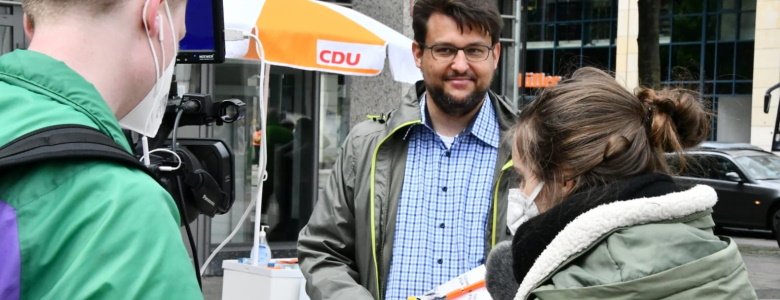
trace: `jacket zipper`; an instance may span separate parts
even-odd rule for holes
[[[497,180],[494,188],[493,201],[493,210],[491,238],[491,249],[496,246],[497,230],[498,205],[498,194],[500,186],[501,180],[506,170],[512,167],[513,163],[511,159],[502,167]]]
[[[375,272],[376,295],[376,299],[381,300],[381,286],[379,282],[379,266],[377,258],[377,253],[375,211],[375,178],[377,157],[379,149],[384,142],[394,135],[398,130],[411,125],[420,123],[421,119],[404,123],[395,128],[383,139],[377,145],[372,156],[370,178],[370,206],[371,239],[372,253]]]

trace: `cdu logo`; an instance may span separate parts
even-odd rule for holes
[[[384,63],[386,50],[384,45],[373,45],[352,43],[338,42],[323,40],[317,40],[317,64],[321,66],[329,66],[342,68],[359,69],[367,69],[382,70]]]
[[[355,53],[326,50],[322,50],[319,55],[319,60],[325,63],[332,64],[340,65],[345,63],[350,66],[355,66],[359,64],[361,55],[360,53]]]

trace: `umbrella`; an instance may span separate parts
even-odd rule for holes
[[[334,4],[311,0],[224,0],[225,28],[247,32],[252,31],[257,37],[257,43],[246,41],[226,41],[226,57],[236,58],[259,59],[261,83],[266,75],[265,64],[348,75],[375,76],[381,72],[387,60],[395,81],[407,83],[414,83],[423,77],[416,65],[412,51],[412,40],[381,23],[356,11]],[[256,199],[253,249],[258,249],[259,239],[263,180],[259,180]],[[264,139],[262,143],[259,173],[262,174],[266,164],[265,153],[267,144]],[[209,258],[207,263],[235,233],[235,229],[224,243],[219,246]],[[262,86],[259,90],[259,99],[265,99],[266,92]],[[261,122],[262,129],[265,133],[265,116]],[[255,259],[251,262],[256,266],[259,260]],[[264,115],[267,103],[262,106]],[[247,210],[239,223],[246,217]]]
[[[264,0],[249,9],[244,5],[230,5],[225,2],[226,27],[231,28],[231,9],[242,15],[244,20],[257,16],[253,26],[263,50],[264,56],[261,60],[268,64],[310,70],[349,75],[371,76],[378,75],[382,70],[387,59],[395,81],[413,83],[422,79],[421,71],[416,67],[411,49],[412,40],[381,23],[354,10],[331,3],[309,0]],[[259,59],[254,43],[240,43],[228,42],[225,49],[229,56],[253,59]],[[253,15],[251,11],[259,9],[259,13]]]

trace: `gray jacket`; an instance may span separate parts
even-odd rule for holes
[[[349,134],[334,165],[324,192],[324,197],[320,198],[307,225],[300,233],[298,243],[298,254],[301,269],[306,279],[306,290],[311,299],[381,299],[384,295],[392,255],[397,209],[403,183],[408,144],[403,138],[409,127],[421,122],[419,99],[424,89],[420,81],[403,99],[401,107],[389,113],[358,124]],[[517,177],[511,170],[511,144],[503,136],[494,171],[494,197],[489,218],[485,228],[485,254],[498,242],[509,238],[506,226],[506,213],[508,189],[518,185]],[[517,112],[506,99],[490,92],[490,99],[495,110],[502,135],[513,125],[517,117]]]

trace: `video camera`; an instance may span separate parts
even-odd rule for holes
[[[194,220],[200,213],[210,217],[228,212],[235,200],[235,184],[233,177],[235,170],[235,162],[233,152],[225,142],[219,139],[189,138],[177,138],[177,127],[189,125],[220,125],[237,121],[245,116],[245,103],[237,99],[214,101],[210,95],[198,94],[185,94],[180,97],[175,92],[176,82],[174,76],[164,118],[156,136],[148,142],[151,163],[150,167],[160,180],[161,185],[172,195],[187,221]],[[143,156],[143,148],[141,142],[135,142],[134,152],[137,157]]]

